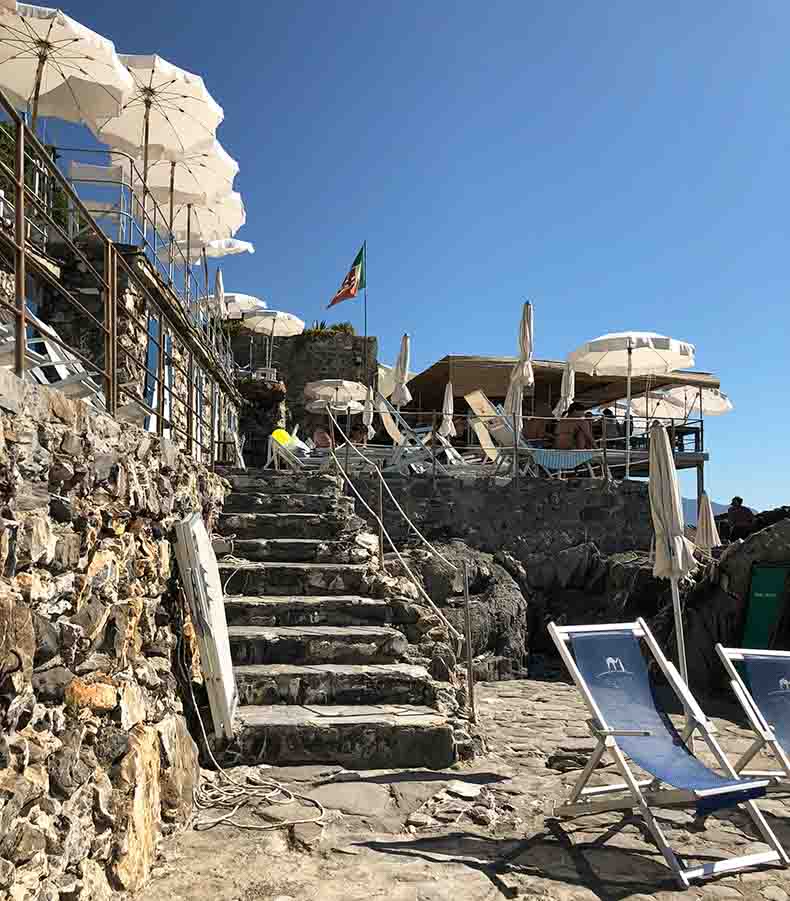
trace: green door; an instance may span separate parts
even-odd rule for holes
[[[772,645],[775,631],[784,610],[788,580],[790,576],[790,562],[779,564],[753,564],[749,602],[742,646],[746,648],[769,649]]]

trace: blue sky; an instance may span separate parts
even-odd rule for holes
[[[447,353],[512,354],[522,297],[535,303],[537,357],[562,358],[579,343],[606,331],[630,328],[660,331],[696,343],[698,368],[716,371],[738,410],[705,428],[712,457],[707,479],[712,497],[723,501],[737,492],[758,509],[790,501],[785,466],[790,430],[782,371],[789,332],[787,250],[788,93],[790,8],[784,0],[667,2],[556,2],[354,3],[243,0],[218,7],[215,0],[169,0],[150,17],[130,15],[126,4],[63,0],[63,9],[114,40],[120,52],[158,53],[201,74],[226,111],[219,138],[242,167],[237,184],[247,203],[248,224],[239,236],[255,242],[258,253],[225,265],[225,289],[250,292],[307,319],[332,318],[322,308],[336,289],[364,238],[369,242],[369,330],[381,337],[380,358],[391,361],[404,330],[413,335],[413,368],[421,368]],[[363,322],[359,304],[339,306],[336,317]]]

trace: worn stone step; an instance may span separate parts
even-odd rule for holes
[[[281,705],[245,706],[239,708],[237,740],[244,761],[260,761],[275,764],[335,763],[350,769],[382,769],[416,767],[438,769],[451,765],[455,759],[455,747],[451,728],[443,717],[427,707],[366,706],[348,707],[330,706],[312,707]]]
[[[295,704],[308,705],[316,704],[327,705],[380,704],[433,705],[436,696],[434,685],[428,673],[423,667],[406,664],[368,665],[324,664],[311,665],[277,664],[237,666],[234,670],[241,705]]]
[[[229,597],[225,603],[226,618],[229,625],[274,626],[327,625],[337,626],[360,625],[385,625],[393,620],[393,609],[387,601],[367,598],[354,595],[335,596],[297,596]]]
[[[338,537],[349,525],[347,517],[330,514],[296,513],[229,513],[219,515],[217,526],[218,534],[225,536],[235,536],[241,539],[262,538],[292,538],[329,539]]]
[[[223,510],[227,513],[253,513],[258,512],[281,513],[340,513],[348,516],[354,513],[354,499],[350,497],[321,494],[279,494],[250,490],[248,491],[234,491],[227,496]]]
[[[226,471],[222,473],[229,481],[234,491],[289,495],[336,495],[342,487],[342,482],[335,474],[327,472],[298,473],[268,470],[252,469],[244,472],[234,471]]]
[[[352,541],[283,538],[285,539],[231,539],[220,537],[213,540],[213,548],[218,558],[227,555],[231,555],[237,558],[261,562],[332,562],[363,563],[371,559],[370,544],[358,544]]]
[[[298,664],[336,663],[341,664],[395,663],[403,658],[409,644],[402,633],[390,627],[372,626],[303,626],[293,627],[229,626],[228,631],[233,662],[237,665],[289,663]]]
[[[263,595],[337,595],[361,593],[368,570],[367,564],[338,563],[232,562],[224,558],[218,561],[219,573],[226,595]]]

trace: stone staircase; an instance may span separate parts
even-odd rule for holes
[[[354,515],[353,499],[339,495],[337,477],[327,474],[298,474],[263,471],[227,474],[233,488],[219,522],[215,546],[223,585],[232,656],[240,699],[236,745],[243,761],[288,764],[330,762],[352,768],[445,767],[456,759],[453,729],[437,707],[437,685],[424,667],[407,663],[409,640],[397,626],[397,605],[366,595],[372,569],[377,567],[377,544]]]

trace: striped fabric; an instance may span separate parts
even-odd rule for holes
[[[589,462],[595,458],[596,452],[592,450],[565,450],[530,448],[529,450],[533,458],[538,465],[549,471],[559,471],[572,470],[579,466]]]

